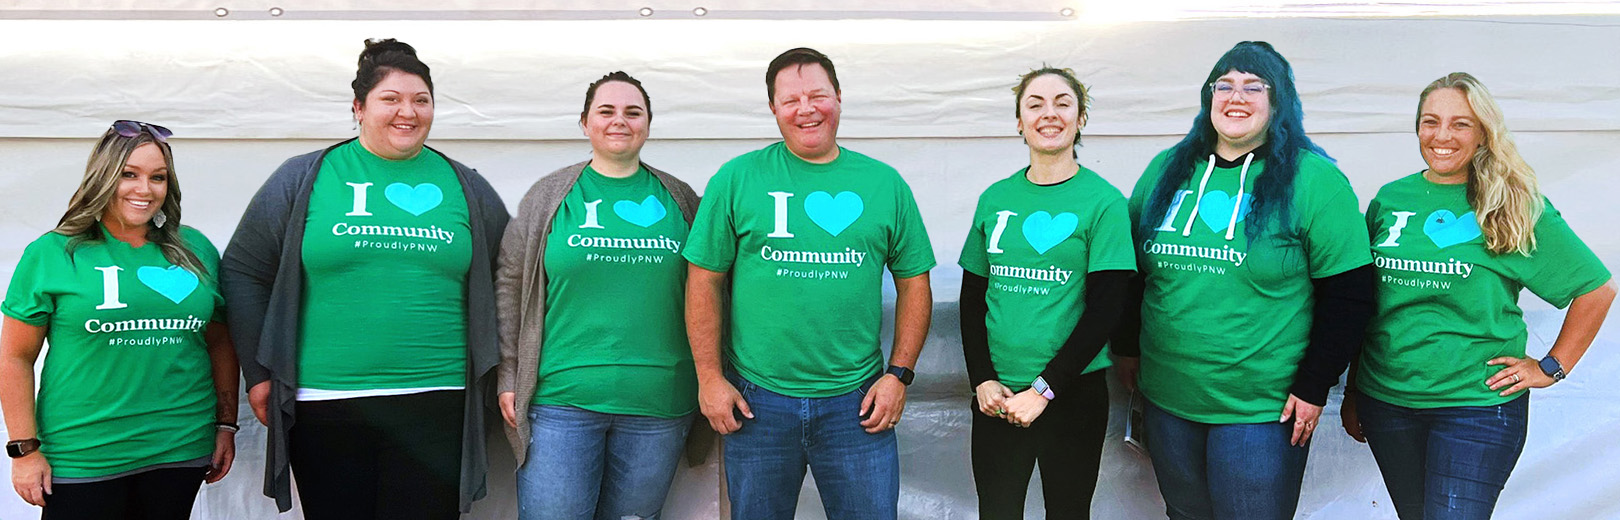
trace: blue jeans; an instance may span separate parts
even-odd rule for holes
[[[1170,520],[1288,520],[1294,517],[1308,454],[1308,446],[1289,445],[1294,422],[1270,422],[1254,424],[1207,424],[1186,420],[1167,412],[1148,402],[1144,419],[1152,462]]]
[[[1404,520],[1441,520],[1490,519],[1500,493],[1522,451],[1526,439],[1529,398],[1527,393],[1512,401],[1496,406],[1467,406],[1419,409],[1394,405],[1363,395],[1356,396],[1357,411],[1364,433],[1382,474],[1397,513]]]
[[[522,520],[587,520],[658,519],[683,448],[692,415],[670,418],[600,413],[569,406],[535,405],[528,408],[532,434],[525,463],[517,472],[519,516]]]
[[[829,520],[873,519],[895,520],[899,493],[899,461],[896,437],[892,429],[869,435],[860,425],[860,404],[877,377],[871,378],[856,391],[828,398],[797,398],[774,393],[733,374],[727,375],[754,413],[754,419],[742,419],[742,428],[726,436],[724,447],[726,477],[734,520],[792,520],[807,466],[812,471]]]

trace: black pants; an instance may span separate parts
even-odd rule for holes
[[[465,391],[436,391],[415,394],[296,403],[296,422],[290,433],[290,462],[306,520],[364,520],[459,519],[459,488]]]
[[[1096,371],[1082,376],[1065,394],[1054,399],[1028,429],[1017,427],[1000,418],[985,416],[972,404],[971,460],[981,520],[1023,520],[1026,494],[1035,464],[1040,465],[1047,519],[1089,519],[1092,498],[1097,482],[1103,442],[1107,427],[1108,397],[1104,371]]]
[[[207,468],[169,468],[142,472],[106,481],[69,484],[52,484],[52,494],[46,496],[41,520],[184,520],[189,518],[198,492]]]

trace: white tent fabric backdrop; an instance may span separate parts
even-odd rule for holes
[[[1077,22],[661,20],[414,22],[277,20],[257,22],[0,20],[0,192],[16,195],[0,208],[0,280],[8,281],[23,246],[53,226],[78,182],[93,139],[115,118],[147,120],[173,128],[177,175],[185,184],[186,222],[224,246],[247,200],[280,161],[353,135],[348,88],[362,37],[389,36],[411,43],[434,69],[438,114],[430,145],[481,170],[512,207],[538,175],[589,156],[576,122],[586,84],[606,72],[623,69],[645,81],[657,118],[643,159],[701,187],[723,161],[777,139],[762,86],[764,64],[781,50],[798,46],[816,47],[834,58],[844,91],[843,145],[897,166],[915,191],[940,264],[934,271],[935,317],[900,433],[903,519],[977,519],[968,455],[969,395],[957,332],[958,255],[976,197],[985,187],[1027,163],[1026,151],[1014,132],[1011,89],[1017,75],[1043,63],[1073,68],[1096,96],[1079,160],[1127,192],[1152,155],[1184,135],[1196,111],[1200,82],[1221,53],[1240,40],[1269,40],[1294,64],[1312,136],[1338,160],[1364,204],[1382,184],[1423,168],[1412,132],[1417,92],[1430,80],[1457,69],[1474,73],[1493,89],[1548,196],[1611,270],[1620,269],[1620,206],[1612,202],[1620,187],[1620,61],[1620,16],[1523,16],[1499,18],[1251,18],[1103,24]],[[1534,396],[1528,446],[1498,506],[1498,518],[1619,518],[1620,453],[1604,449],[1620,432],[1620,408],[1612,382],[1620,375],[1620,329],[1610,326],[1569,379]],[[1395,518],[1370,453],[1337,430],[1337,392],[1313,448],[1298,516],[1325,519]],[[260,495],[265,431],[243,405],[236,466],[224,482],[203,487],[195,518],[302,518],[297,511],[277,517],[272,502]],[[1114,418],[1093,511],[1098,518],[1163,518],[1150,465],[1119,441],[1119,417]],[[712,461],[678,473],[664,516],[676,520],[718,518],[717,463]],[[490,494],[468,518],[515,518],[511,454],[493,441]],[[1531,354],[1541,355],[1555,337],[1564,314],[1525,294]],[[37,519],[38,509],[0,491],[0,519]],[[799,516],[823,518],[812,484],[806,485]],[[1038,485],[1032,485],[1030,518],[1041,517]]]

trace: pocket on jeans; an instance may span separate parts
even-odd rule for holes
[[[755,385],[735,373],[727,371],[724,375],[727,380],[745,401],[751,400],[752,394]]]
[[[869,392],[871,387],[886,374],[880,371],[878,374],[867,379],[857,388],[857,392],[864,398]]]

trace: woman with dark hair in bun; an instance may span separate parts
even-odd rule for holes
[[[686,263],[679,255],[699,200],[689,185],[641,161],[639,154],[648,137],[652,115],[650,100],[640,82],[624,72],[612,72],[589,85],[579,123],[593,148],[590,159],[558,170],[539,179],[524,198],[502,244],[497,280],[502,350],[499,380],[499,401],[518,463],[519,518],[523,520],[579,520],[659,517],[697,406],[697,381],[684,320]]]
[[[455,519],[486,493],[485,416],[498,360],[493,279],[495,257],[509,216],[495,191],[476,171],[424,145],[434,119],[434,92],[429,70],[408,44],[389,39],[367,41],[352,88],[359,137],[284,162],[249,203],[222,260],[222,286],[231,306],[230,321],[253,411],[269,430],[265,491],[283,512],[291,508],[290,472],[295,472],[306,519]]]

